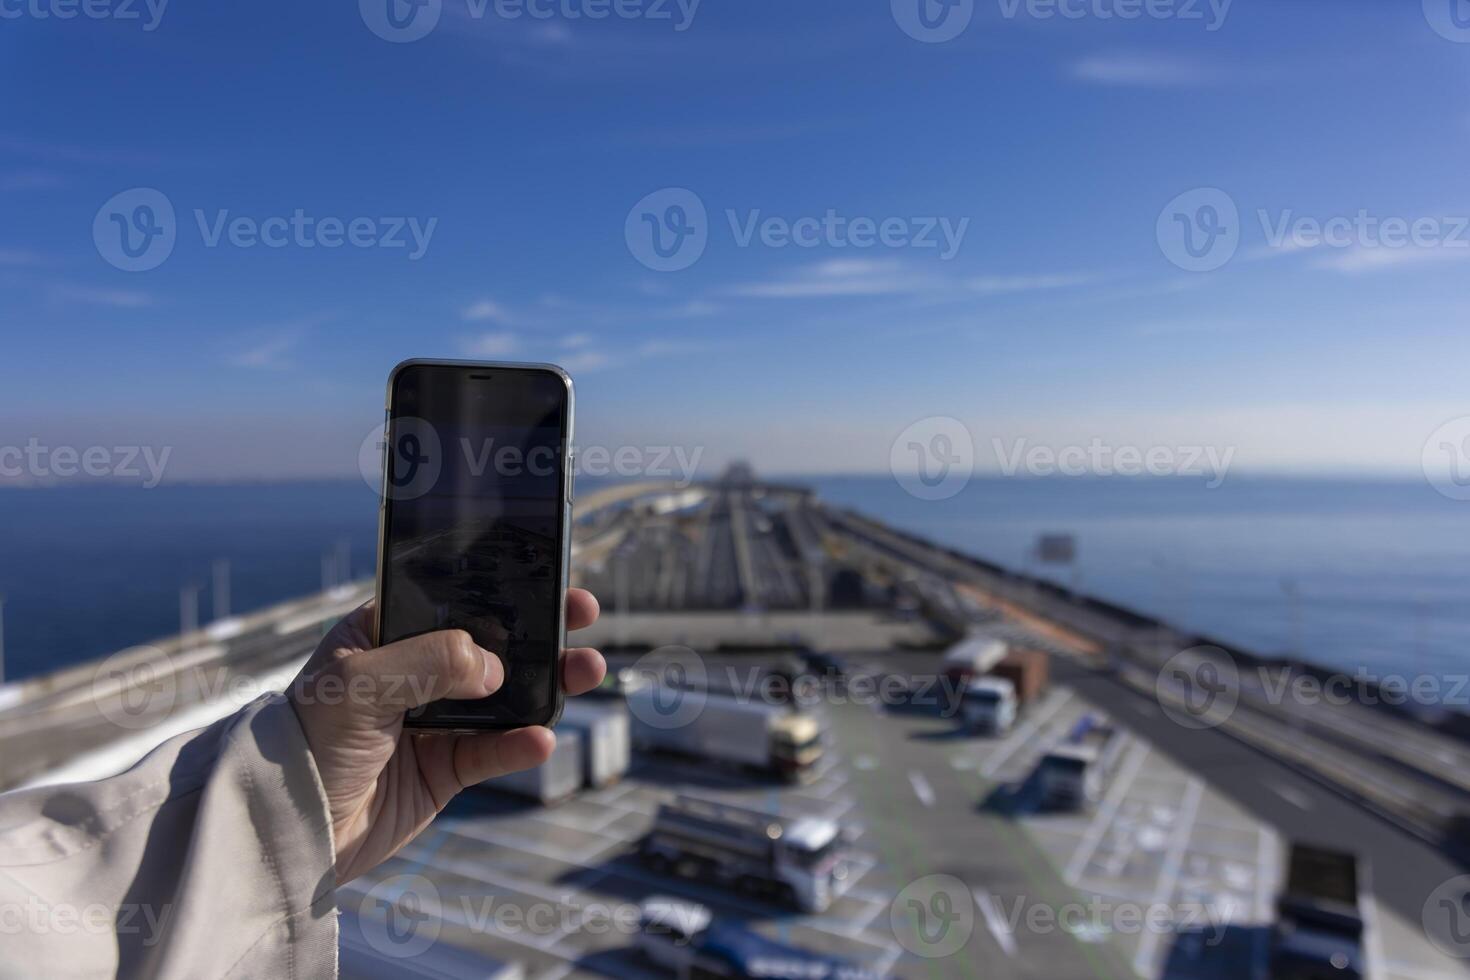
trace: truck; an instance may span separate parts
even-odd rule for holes
[[[1038,793],[1042,808],[1069,811],[1080,810],[1095,804],[1100,798],[1105,780],[1122,748],[1122,738],[1115,728],[1100,715],[1090,714],[1080,719],[1066,737],[1043,756],[1036,771]]]
[[[761,701],[747,700],[730,694],[687,690],[655,682],[628,689],[627,696],[633,746],[642,751],[663,751],[756,770],[794,782],[810,778],[823,755],[822,724],[815,714]],[[679,704],[689,709],[690,718],[683,719],[677,714]]]
[[[1270,976],[1276,980],[1320,980],[1325,977],[1358,980],[1367,976],[1364,936],[1365,927],[1360,898],[1364,885],[1362,868],[1356,854],[1294,842],[1290,845],[1284,886],[1277,903],[1277,921],[1273,931]]]
[[[982,632],[972,632],[946,652],[940,664],[941,689],[945,697],[940,709],[946,712],[959,710],[962,705],[965,690],[977,679],[989,674],[993,667],[1004,659],[1009,652],[1009,645],[1004,639]]]
[[[715,921],[705,906],[655,895],[641,903],[637,950],[651,963],[681,980],[700,978],[762,978],[766,980],[881,980],[886,975],[839,957],[820,954],[772,940],[743,925]]]
[[[525,797],[545,805],[557,804],[573,796],[581,789],[584,779],[584,737],[574,729],[559,730],[554,751],[546,762],[534,768],[511,773],[488,780],[481,785],[490,789]]]
[[[559,736],[569,732],[576,732],[582,740],[583,786],[598,789],[615,784],[626,774],[630,766],[631,742],[629,713],[625,701],[612,699],[590,700],[569,698],[557,728]]]
[[[984,676],[970,679],[961,696],[961,719],[965,728],[982,734],[1003,735],[1011,729],[1019,712],[1037,699],[1046,688],[1049,678],[1049,659],[1044,652],[1037,650],[1017,650],[1009,653]]]
[[[685,795],[659,807],[652,826],[639,845],[640,860],[655,873],[676,875],[762,897],[807,912],[822,912],[845,891],[850,879],[847,851],[847,837],[838,821],[820,817],[790,818]]]

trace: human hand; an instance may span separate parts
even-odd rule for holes
[[[467,699],[485,697],[499,688],[505,676],[499,657],[476,646],[465,631],[453,630],[421,635],[374,649],[371,642],[373,607],[369,602],[342,620],[324,638],[288,692],[319,771],[332,816],[338,885],[369,871],[416,837],[461,789],[490,778],[542,764],[555,746],[555,734],[542,726],[471,735],[431,734],[404,730],[404,711],[444,697]],[[590,648],[569,648],[561,654],[564,693],[575,696],[598,686],[606,672],[602,655]],[[599,607],[593,594],[574,588],[567,593],[568,629],[583,629],[597,620]]]

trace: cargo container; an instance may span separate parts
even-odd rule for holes
[[[815,816],[792,818],[683,795],[660,807],[651,829],[640,844],[640,857],[655,873],[674,874],[776,900],[806,912],[823,912],[850,884],[846,839],[837,821]]]
[[[1010,730],[1019,714],[1045,691],[1049,680],[1049,658],[1044,652],[1036,650],[1017,650],[1009,653],[993,666],[989,674],[969,681],[962,695],[961,719],[966,728],[984,734],[1002,735]]]
[[[528,798],[547,805],[560,802],[574,795],[582,786],[584,779],[584,740],[582,734],[572,728],[564,731],[558,729],[556,745],[550,758],[540,766],[488,780],[481,785],[488,788]]]
[[[599,700],[569,699],[557,728],[558,739],[568,732],[576,732],[582,738],[583,785],[592,788],[602,788],[618,782],[629,770],[631,751],[630,721],[626,702],[620,699],[603,699]]]
[[[1360,863],[1353,853],[1295,844],[1290,847],[1284,887],[1277,904],[1277,921],[1273,937],[1270,974],[1273,980],[1314,980],[1325,977],[1359,980],[1367,975],[1364,948],[1364,925],[1360,897],[1363,887]]]
[[[756,770],[795,781],[808,777],[823,756],[822,727],[816,716],[784,706],[725,695],[649,684],[627,692],[633,746],[641,750],[663,751]],[[684,720],[672,711],[673,704],[688,710],[690,717]]]

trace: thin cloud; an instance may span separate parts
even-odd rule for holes
[[[1447,247],[1390,247],[1379,245],[1375,246],[1360,246],[1343,250],[1334,250],[1318,258],[1312,263],[1315,268],[1348,274],[1367,273],[1390,269],[1409,267],[1441,262],[1461,261],[1470,258],[1470,249]]]
[[[726,289],[730,295],[754,298],[792,299],[873,296],[911,293],[936,286],[936,280],[932,275],[913,271],[899,262],[879,260],[841,259],[828,261],[804,268],[793,276],[776,280],[739,284]]]
[[[1024,276],[984,276],[969,280],[966,284],[971,290],[983,294],[997,294],[1064,289],[1095,283],[1101,277],[1091,274],[1041,274]]]
[[[514,334],[507,332],[494,332],[467,339],[463,344],[464,352],[472,356],[495,357],[509,355],[519,348],[519,340]]]
[[[463,320],[473,322],[488,321],[509,322],[510,316],[503,306],[490,299],[481,299],[462,311],[461,316]]]
[[[134,290],[99,288],[67,283],[60,283],[49,286],[48,292],[52,300],[124,309],[133,309],[151,306],[153,302],[152,296],[146,292]]]
[[[263,341],[232,356],[229,360],[233,366],[254,369],[278,370],[290,367],[291,363],[286,356],[296,348],[299,342],[299,337],[292,335],[281,335]]]
[[[1242,72],[1179,57],[1148,54],[1105,54],[1085,57],[1072,65],[1071,73],[1074,78],[1091,83],[1119,86],[1155,87],[1170,86],[1199,86],[1223,83],[1245,77]]]

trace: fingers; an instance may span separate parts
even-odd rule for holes
[[[505,774],[539,766],[549,758],[555,746],[555,735],[549,730],[540,726],[517,729],[502,733],[460,736],[455,746],[454,765],[456,776],[462,788]]]
[[[598,601],[592,593],[584,589],[573,588],[568,590],[566,601],[568,628],[572,630],[583,629],[593,624],[598,618],[600,609]]]
[[[484,697],[499,689],[504,679],[503,665],[496,655],[475,645],[468,634],[460,630],[449,630],[420,635],[340,660],[339,668],[348,686],[349,703],[366,705],[367,709],[383,716],[392,716],[442,698],[470,699]]]
[[[562,687],[568,695],[575,696],[583,694],[597,687],[606,676],[606,664],[603,657],[597,650],[589,648],[573,648],[565,651],[562,656]]]

